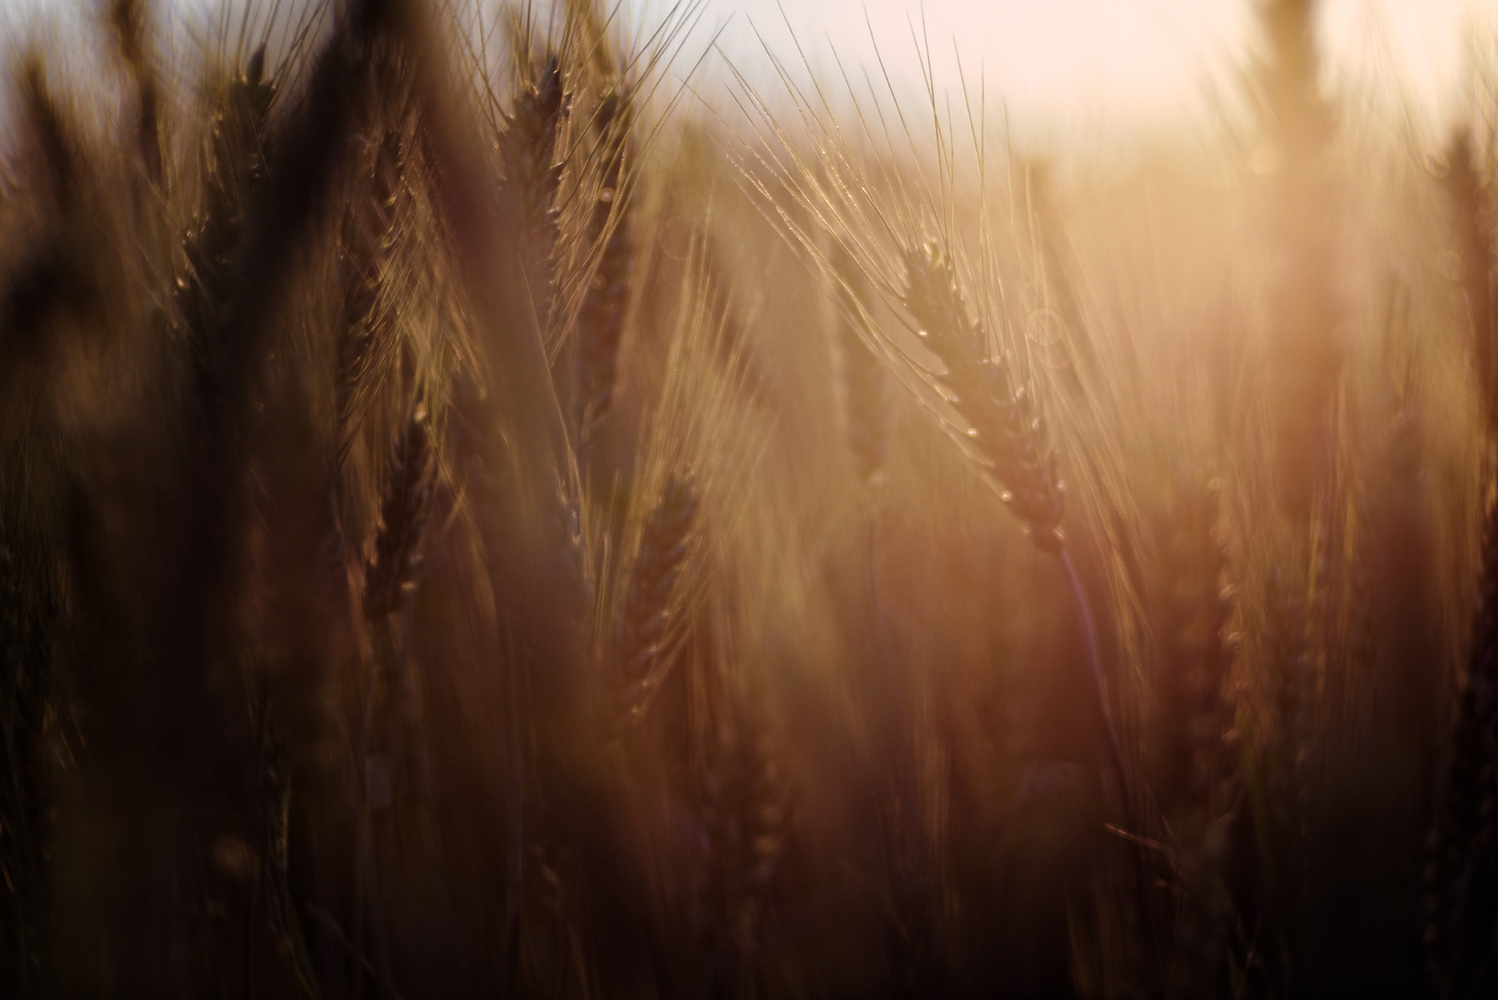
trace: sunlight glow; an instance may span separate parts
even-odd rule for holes
[[[1236,99],[1237,82],[1254,44],[1254,0],[913,0],[823,0],[814,4],[777,0],[698,0],[699,21],[678,71],[697,64],[697,55],[713,43],[722,59],[701,62],[702,79],[714,84],[731,79],[730,64],[767,94],[779,87],[767,50],[802,78],[801,58],[822,81],[839,78],[839,62],[860,81],[865,71],[882,86],[882,71],[900,93],[920,97],[928,70],[944,100],[961,101],[963,79],[975,99],[979,80],[991,108],[1000,100],[1019,133],[1052,144],[1178,129],[1219,113]],[[1348,89],[1356,100],[1391,102],[1412,108],[1432,132],[1440,132],[1465,99],[1460,82],[1474,45],[1492,48],[1498,28],[1498,0],[1324,0],[1320,17],[1327,87]],[[91,0],[10,0],[0,5],[0,43],[26,37],[38,21],[68,28],[83,24],[96,10]],[[622,0],[618,15],[624,23],[641,27],[660,23],[682,0]],[[179,25],[220,6],[225,0],[162,0]]]
[[[1175,128],[1214,113],[1234,88],[1254,41],[1253,0],[953,0],[921,5],[900,0],[829,0],[815,4],[778,3],[774,0],[707,0],[704,23],[723,30],[718,43],[722,52],[753,81],[771,82],[766,46],[783,61],[796,62],[793,34],[812,69],[823,79],[836,75],[835,49],[845,66],[878,67],[881,60],[899,88],[919,89],[923,69],[918,50],[928,48],[937,90],[960,94],[959,79],[984,80],[990,101],[1002,99],[1019,129],[1061,140],[1104,134]],[[1330,0],[1322,4],[1321,23],[1328,86],[1398,94],[1434,126],[1448,118],[1459,101],[1464,45],[1483,38],[1490,47],[1498,17],[1498,0]],[[669,8],[669,0],[642,0],[646,20]]]

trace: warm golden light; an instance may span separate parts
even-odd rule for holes
[[[747,25],[752,23],[781,61],[797,62],[790,35],[799,40],[813,69],[826,78],[837,74],[834,49],[848,68],[863,67],[877,77],[880,59],[900,86],[915,90],[920,85],[927,48],[938,91],[957,102],[963,76],[973,88],[982,76],[991,103],[1003,99],[1019,128],[1061,141],[1191,125],[1216,112],[1217,101],[1235,101],[1236,77],[1254,40],[1254,1],[1250,0],[934,0],[923,5],[896,0],[827,0],[817,3],[776,3],[771,0],[708,0],[701,35],[724,28],[718,42],[726,56],[761,84],[771,79],[765,51]],[[1473,45],[1491,45],[1498,14],[1496,0],[1337,0],[1323,5],[1319,22],[1325,53],[1326,86],[1378,90],[1406,101],[1429,120],[1445,122],[1463,99],[1458,82]],[[646,0],[639,8],[655,18],[671,5],[664,0]]]
[[[0,997],[824,999],[1498,997],[1498,0],[0,0],[0,988]]]

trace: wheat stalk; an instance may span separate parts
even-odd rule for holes
[[[724,693],[704,777],[703,807],[706,849],[711,881],[709,897],[723,936],[713,951],[709,979],[725,986],[752,981],[752,960],[760,938],[764,910],[768,903],[769,888],[783,854],[785,810],[784,791],[762,720],[744,692]]]
[[[1240,800],[1237,777],[1235,705],[1229,684],[1240,641],[1230,631],[1236,595],[1225,583],[1226,557],[1219,531],[1219,486],[1215,483],[1181,490],[1172,506],[1157,586],[1154,622],[1161,644],[1156,666],[1155,769],[1151,789],[1177,843],[1182,898],[1174,923],[1175,949],[1167,972],[1166,991],[1173,996],[1208,996],[1220,990],[1226,973],[1232,903],[1223,882],[1230,847],[1229,840]]]

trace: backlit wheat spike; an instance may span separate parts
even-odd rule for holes
[[[581,441],[585,444],[593,437],[613,402],[633,246],[627,210],[621,187],[629,143],[630,117],[630,97],[624,90],[605,95],[597,114],[602,170],[599,192],[588,221],[586,245],[595,246],[602,240],[597,267],[587,289],[577,318],[578,372],[577,424]]]
[[[1329,79],[1316,37],[1359,48],[1329,2],[1258,0],[1205,55],[1233,123],[1074,135],[1059,107],[1009,108],[987,98],[976,51],[904,68],[831,65],[810,47],[725,79],[689,3],[656,26],[640,3],[392,0],[203,0],[233,12],[156,22],[152,0],[91,0],[95,16],[37,22],[0,1],[31,43],[0,74],[0,996],[91,996],[936,997],[1498,997],[1498,330],[1497,49],[1469,46],[1471,128],[1426,172],[1428,122],[1387,87]],[[1114,32],[1108,74],[1166,54],[1139,33]],[[1017,39],[1064,73],[1073,40]],[[720,40],[734,51],[754,33],[734,22]]]
[[[537,80],[525,87],[506,116],[506,127],[501,143],[509,189],[516,202],[527,242],[526,271],[538,328],[545,332],[550,314],[558,236],[557,197],[563,166],[556,158],[558,134],[566,123],[572,98],[566,91],[558,57],[552,54],[548,56]]]
[[[195,225],[182,242],[188,269],[176,280],[175,297],[178,312],[197,354],[196,362],[206,364],[215,349],[210,334],[222,320],[231,295],[229,267],[240,241],[247,190],[264,174],[266,161],[263,145],[275,87],[264,78],[265,51],[263,45],[250,59],[243,74],[230,81],[212,118],[207,164],[206,198]]]
[[[1473,164],[1471,140],[1464,129],[1454,137],[1446,157],[1446,184],[1459,263],[1458,279],[1470,330],[1469,342],[1483,404],[1490,428],[1498,429],[1498,353],[1495,349],[1493,285],[1494,253],[1492,238],[1492,218],[1484,200],[1484,184]]]
[[[987,337],[980,321],[969,318],[952,263],[934,240],[906,254],[907,286],[904,303],[918,324],[921,338],[948,368],[940,377],[952,395],[952,404],[968,426],[965,432],[985,470],[1004,488],[1003,500],[1025,525],[1038,548],[1058,552],[1064,545],[1060,524],[1064,509],[1053,453],[1047,449],[1043,423],[1026,388],[1015,386],[1005,361],[988,355]]]
[[[1174,925],[1174,952],[1165,977],[1168,996],[1211,996],[1223,987],[1233,904],[1223,883],[1232,826],[1240,799],[1237,783],[1237,735],[1229,681],[1239,641],[1227,632],[1233,612],[1234,593],[1224,586],[1226,555],[1217,531],[1219,496],[1216,484],[1183,490],[1176,500],[1165,538],[1155,623],[1162,645],[1156,673],[1156,768],[1152,788],[1178,847],[1177,861],[1182,893]]]
[[[404,152],[399,128],[387,128],[375,156],[368,197],[357,198],[346,210],[342,225],[342,255],[344,290],[339,334],[336,397],[340,462],[346,454],[356,433],[362,402],[377,388],[377,377],[397,345],[389,310],[381,308],[380,294],[397,236],[398,206],[402,188]]]
[[[762,913],[783,849],[785,812],[784,791],[761,716],[744,692],[725,694],[724,717],[716,725],[716,742],[709,754],[704,793],[704,819],[708,860],[712,883],[710,897],[718,919],[741,963],[735,974],[748,975],[747,962],[759,938]]]
[[[1064,346],[1067,358],[1062,370],[1062,381],[1073,393],[1081,393],[1083,385],[1082,373],[1086,372],[1090,378],[1096,378],[1099,368],[1099,361],[1091,332],[1084,320],[1074,277],[1072,256],[1068,247],[1066,230],[1057,207],[1049,164],[1037,163],[1031,165],[1027,173],[1041,260],[1046,284],[1054,298],[1056,311],[1065,329]]]
[[[648,704],[650,694],[659,681],[658,672],[675,586],[695,537],[698,498],[694,475],[689,471],[671,476],[646,524],[623,603],[616,620],[610,666],[615,721],[627,724],[638,719]]]
[[[434,461],[427,412],[418,404],[397,438],[382,499],[380,528],[377,536],[375,555],[367,570],[364,603],[365,615],[372,620],[399,611],[408,593],[414,588],[416,572],[421,563],[420,543],[427,516],[433,485]]]
[[[1222,775],[1224,735],[1233,725],[1227,695],[1236,642],[1228,633],[1233,594],[1224,585],[1225,557],[1217,533],[1218,495],[1214,487],[1186,489],[1175,501],[1172,522],[1165,536],[1165,550],[1159,585],[1156,626],[1162,643],[1156,679],[1159,736],[1162,741],[1153,789],[1168,817],[1178,809],[1208,809]]]
[[[941,377],[953,406],[968,425],[966,435],[987,473],[1004,489],[1000,497],[1021,520],[1037,548],[1056,557],[1067,579],[1078,618],[1079,631],[1086,647],[1091,693],[1105,739],[1109,762],[1122,799],[1127,826],[1138,828],[1133,780],[1108,700],[1096,630],[1089,601],[1059,526],[1064,509],[1054,454],[1046,447],[1043,422],[1024,387],[1016,388],[1002,358],[988,356],[987,337],[980,321],[968,317],[953,265],[934,240],[906,254],[907,278],[905,305],[919,325],[918,335],[948,367]],[[1140,913],[1146,912],[1143,860],[1136,855],[1136,888]]]

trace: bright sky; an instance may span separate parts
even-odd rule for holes
[[[1202,114],[1214,89],[1231,88],[1252,26],[1251,0],[926,0],[923,10],[918,0],[782,0],[785,10],[774,0],[703,0],[702,20],[679,65],[690,65],[719,27],[719,49],[763,89],[774,89],[768,59],[754,29],[780,58],[799,64],[790,32],[801,42],[811,66],[825,78],[835,74],[834,48],[847,66],[878,72],[877,51],[900,90],[915,93],[922,73],[912,30],[928,42],[937,85],[960,98],[958,61],[972,88],[981,74],[991,107],[1002,98],[1018,128],[1037,128],[1058,137],[1169,126]],[[1458,101],[1459,83],[1472,39],[1483,39],[1491,52],[1498,27],[1498,0],[1323,0],[1321,16],[1330,83],[1365,93],[1374,87],[1402,95],[1434,119],[1448,118]],[[41,9],[68,19],[93,9],[102,0],[0,0],[0,38]],[[623,0],[626,22],[656,24],[678,0]],[[158,0],[181,10],[211,8],[223,0]],[[720,66],[706,71],[708,82],[728,78]]]
[[[1253,30],[1254,0],[925,0],[856,0],[784,1],[784,10],[773,0],[709,0],[706,21],[726,25],[719,46],[752,76],[767,61],[751,23],[778,56],[796,59],[790,33],[800,40],[813,67],[825,77],[837,68],[829,54],[835,47],[846,65],[876,66],[876,51],[896,79],[920,80],[915,33],[928,48],[938,87],[960,95],[958,62],[971,87],[982,73],[990,104],[1002,97],[1017,122],[1044,122],[1046,130],[1065,134],[1173,125],[1203,113],[1213,90],[1232,89]],[[1400,94],[1433,119],[1449,118],[1458,102],[1464,62],[1474,39],[1482,39],[1497,58],[1498,0],[1323,0],[1319,17],[1330,85],[1365,94],[1372,88]],[[673,0],[642,0],[647,11],[668,9]]]

